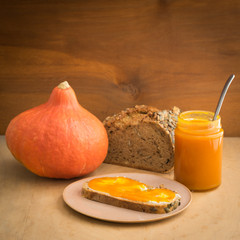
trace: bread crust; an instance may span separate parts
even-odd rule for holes
[[[107,117],[103,122],[108,134],[109,140],[109,147],[108,154],[105,160],[105,163],[109,163],[141,169],[164,173],[170,172],[173,168],[174,162],[174,132],[177,122],[177,118],[180,112],[179,108],[175,107],[171,110],[165,110],[161,111],[154,107],[143,105],[136,105],[135,107],[126,109],[115,115]]]
[[[137,211],[148,213],[163,214],[168,213],[176,209],[180,204],[180,197],[177,193],[175,198],[172,202],[161,204],[154,203],[148,202],[139,202],[117,197],[114,197],[106,193],[99,192],[90,188],[87,182],[83,184],[82,191],[82,195],[86,198],[95,201],[118,207],[124,208]]]

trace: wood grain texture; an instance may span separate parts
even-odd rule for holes
[[[67,80],[74,89],[81,105],[93,113],[101,120],[125,108],[140,104],[152,105],[161,109],[165,109],[177,105],[183,110],[197,109],[214,111],[223,85],[230,74],[236,74],[236,78],[233,82],[225,99],[221,112],[223,127],[225,131],[225,136],[240,136],[240,126],[239,122],[240,112],[240,1],[236,0],[206,0],[200,1],[184,0],[176,1],[172,0],[118,1],[103,0],[77,1],[40,1],[1,1],[0,12],[0,133],[4,134],[9,121],[20,112],[47,101],[52,89],[62,81]]]

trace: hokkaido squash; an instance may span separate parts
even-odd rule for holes
[[[24,166],[32,172],[40,176],[52,178],[61,178],[68,179],[85,175],[95,170],[104,160],[107,154],[108,146],[108,139],[106,131],[101,121],[81,106],[78,102],[74,91],[67,82],[63,82],[53,89],[49,99],[46,103],[33,108],[22,113],[15,117],[9,124],[6,131],[6,141],[9,149],[15,158],[21,162]]]

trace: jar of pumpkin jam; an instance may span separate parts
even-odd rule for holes
[[[174,172],[175,180],[180,182],[192,190],[200,191],[207,190],[218,187],[221,183],[222,152],[223,140],[223,130],[221,126],[221,119],[219,115],[216,120],[212,121],[214,114],[213,112],[201,111],[189,111],[179,114],[178,121],[175,131],[175,159]]]

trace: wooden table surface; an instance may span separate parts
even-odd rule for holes
[[[64,203],[62,195],[64,188],[69,184],[80,179],[64,180],[55,180],[38,177],[27,170],[19,163],[15,160],[7,148],[4,136],[0,136],[0,239],[5,240],[39,240],[66,239],[70,240],[115,239],[125,239],[138,240],[145,239],[149,240],[162,239],[195,239],[193,240],[202,239],[206,240],[211,239],[240,239],[240,190],[239,186],[240,178],[240,138],[224,138],[223,165],[223,178],[222,185],[218,188],[214,190],[205,192],[192,192],[192,204],[183,212],[171,218],[151,223],[131,224],[125,224],[106,222],[85,216],[74,211]],[[138,170],[106,164],[102,164],[91,176],[110,173],[121,172],[135,172],[146,173],[146,171]],[[174,173],[162,175],[172,180]],[[157,172],[152,174],[159,175]]]

